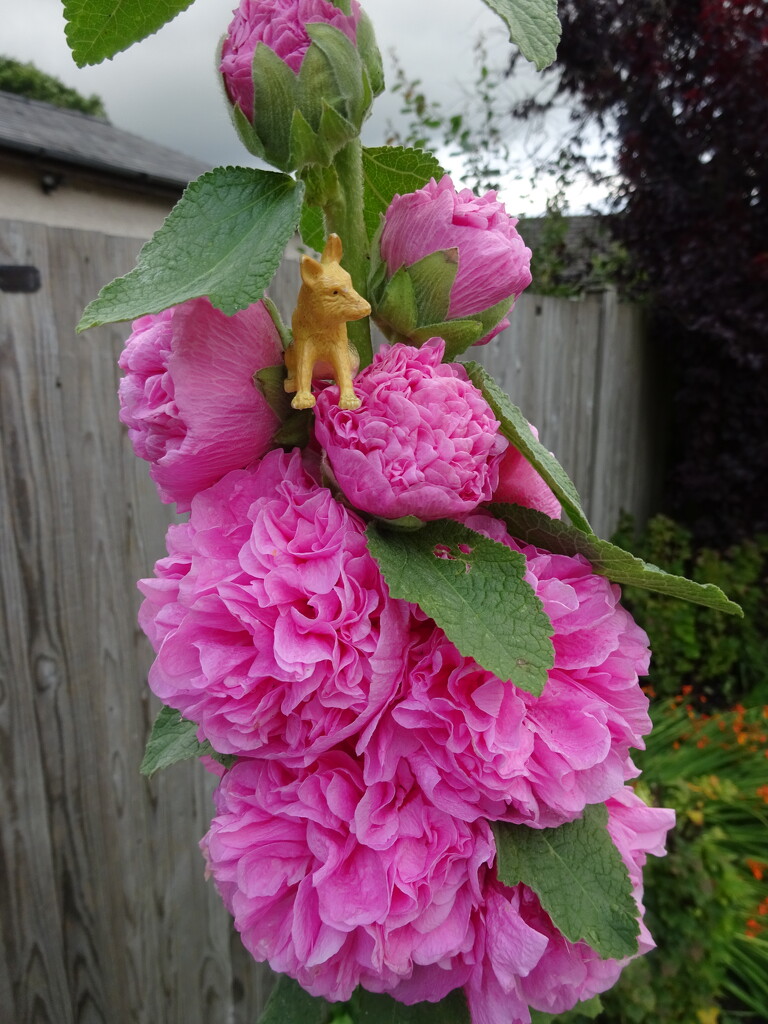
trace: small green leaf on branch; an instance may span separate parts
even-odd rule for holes
[[[525,58],[535,64],[537,70],[542,70],[555,60],[561,31],[557,10],[557,0],[484,0],[487,6],[497,13],[505,22],[509,30],[511,41],[517,45]]]
[[[553,828],[539,829],[500,822],[492,823],[497,849],[497,869],[499,880],[510,887],[522,882],[534,891],[554,924],[571,942],[584,941],[603,958],[622,958],[637,953],[639,931],[638,914],[627,869],[607,830],[608,813],[605,804],[586,806],[582,819]]]
[[[197,725],[183,718],[177,710],[163,706],[155,719],[140,768],[141,775],[151,776],[160,770],[178,762],[207,755],[212,757],[229,768],[236,758],[229,755],[221,755],[214,751],[208,742],[201,743],[197,738]]]
[[[322,998],[311,996],[295,980],[280,974],[262,1014],[256,1024],[327,1024],[331,1019],[333,1011],[332,1005]]]
[[[97,64],[152,34],[182,11],[191,6],[192,0],[154,0],[150,3],[140,0],[64,0],[65,34],[76,64],[80,67]]]
[[[482,393],[501,425],[501,431],[531,464],[553,491],[574,524],[590,536],[594,535],[581,504],[581,500],[573,483],[557,460],[532,433],[527,420],[519,408],[515,406],[489,373],[479,363],[469,362],[464,365],[471,381]]]
[[[350,1001],[355,1024],[472,1024],[465,996],[462,989],[456,989],[438,1003],[422,1002],[408,1006],[385,994],[376,994],[358,987]]]
[[[371,522],[367,529],[368,548],[379,565],[392,596],[418,604],[442,629],[463,655],[470,657],[502,680],[508,680],[521,689],[538,696],[543,690],[553,663],[552,626],[532,588],[524,579],[526,567],[524,556],[458,523],[446,519],[427,523],[421,530],[409,533],[388,531]]]
[[[574,555],[581,554],[590,562],[595,573],[620,584],[638,587],[727,613],[743,616],[742,608],[726,596],[720,588],[713,584],[702,584],[686,578],[668,573],[653,564],[648,563],[610,542],[585,533],[566,523],[551,519],[537,510],[506,504],[493,504],[490,508],[494,515],[505,523],[510,534],[521,541],[558,554]]]
[[[298,226],[304,186],[285,174],[247,168],[216,168],[191,183],[154,237],[142,247],[136,268],[105,286],[84,313],[77,331],[102,324],[132,319],[148,313],[155,313],[189,299],[207,295],[214,306],[230,316],[259,300],[277,269],[286,245]]]
[[[386,147],[363,148],[364,205],[364,219],[369,240],[373,238],[379,226],[380,215],[385,213],[395,194],[406,194],[422,188],[432,178],[439,180],[445,172],[434,156],[422,150],[402,147],[385,146]]]

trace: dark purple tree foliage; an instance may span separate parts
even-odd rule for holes
[[[560,0],[563,36],[559,50],[560,92],[572,95],[585,114],[615,134],[621,180],[614,231],[629,253],[635,282],[652,300],[675,395],[669,506],[692,526],[703,541],[726,543],[732,537],[768,530],[768,124],[768,0]]]

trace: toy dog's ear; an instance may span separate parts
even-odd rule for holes
[[[328,236],[322,255],[322,262],[325,263],[341,261],[343,251],[341,239],[337,234],[333,233]]]
[[[305,284],[311,287],[322,275],[323,269],[320,262],[311,257],[303,254],[300,261],[300,272],[302,280]]]

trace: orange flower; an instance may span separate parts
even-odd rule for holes
[[[762,800],[764,802],[768,804],[768,784],[761,786],[757,788],[756,793]]]
[[[757,937],[763,929],[761,924],[756,919],[752,918],[747,921],[745,931],[745,936],[752,938]]]
[[[762,862],[753,859],[747,858],[745,862],[755,879],[759,881],[762,881],[766,865]]]

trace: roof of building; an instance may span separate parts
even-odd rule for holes
[[[85,169],[125,180],[178,190],[211,167],[184,154],[146,140],[116,127],[105,120],[6,92],[0,91],[0,151],[12,152]]]

